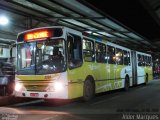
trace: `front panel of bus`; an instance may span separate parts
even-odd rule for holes
[[[37,29],[29,31],[22,33],[18,36],[17,45],[17,61],[16,80],[15,91],[15,95],[21,97],[27,97],[48,98],[58,98],[67,99],[68,97],[67,79],[66,66],[66,52],[65,50],[66,44],[63,28],[46,28],[42,29]]]

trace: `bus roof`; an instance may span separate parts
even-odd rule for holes
[[[49,26],[47,27],[42,27],[31,29],[18,33],[18,35],[21,34],[28,32],[30,32],[36,30],[44,29],[51,28],[62,28],[63,29],[68,27],[62,26]]]

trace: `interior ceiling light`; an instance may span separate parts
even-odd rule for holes
[[[9,21],[7,17],[3,16],[0,16],[0,25],[7,25]]]

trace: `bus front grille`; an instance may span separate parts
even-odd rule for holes
[[[29,91],[37,91],[42,92],[46,91],[47,86],[45,85],[25,85],[26,90]]]

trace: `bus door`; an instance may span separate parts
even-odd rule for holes
[[[114,83],[116,75],[116,71],[117,67],[116,63],[115,48],[113,46],[107,45],[107,61],[108,59],[107,63],[107,67],[106,65],[107,70],[107,74],[108,76],[107,77],[108,79],[112,84],[113,87]]]
[[[144,59],[144,55],[137,53],[137,84],[140,84],[145,82],[145,69],[144,71],[145,64]]]
[[[91,40],[85,39],[83,39],[83,56],[84,62],[83,64],[86,76],[89,75],[93,75],[95,80],[100,80],[100,72],[99,67],[101,67],[96,64],[98,63],[95,63],[95,42]]]
[[[125,76],[125,73],[123,73],[124,69],[128,69],[126,68],[124,68],[123,61],[124,63],[123,54],[123,50],[119,48],[116,48],[116,53],[115,51],[116,54],[115,55],[116,65],[115,70],[116,68],[115,79],[115,89],[118,88],[120,88],[122,85],[121,86],[122,82],[122,78],[126,77]]]
[[[82,40],[80,36],[72,34],[68,34],[67,37],[67,48],[66,52],[67,54],[68,74],[68,80],[72,80],[74,82],[81,82],[83,81],[82,77],[83,79],[82,75],[83,77],[83,67],[81,67],[82,65]]]
[[[136,51],[131,51],[132,61],[132,75],[133,85],[137,85],[137,58]]]
[[[106,57],[106,45],[102,43],[96,42],[95,45],[96,50],[95,48],[96,52],[96,64],[98,69],[97,73],[98,77],[98,80],[102,80],[100,81],[104,80],[105,83],[107,81],[105,81],[107,77],[106,70],[106,64],[107,60],[105,59]]]

